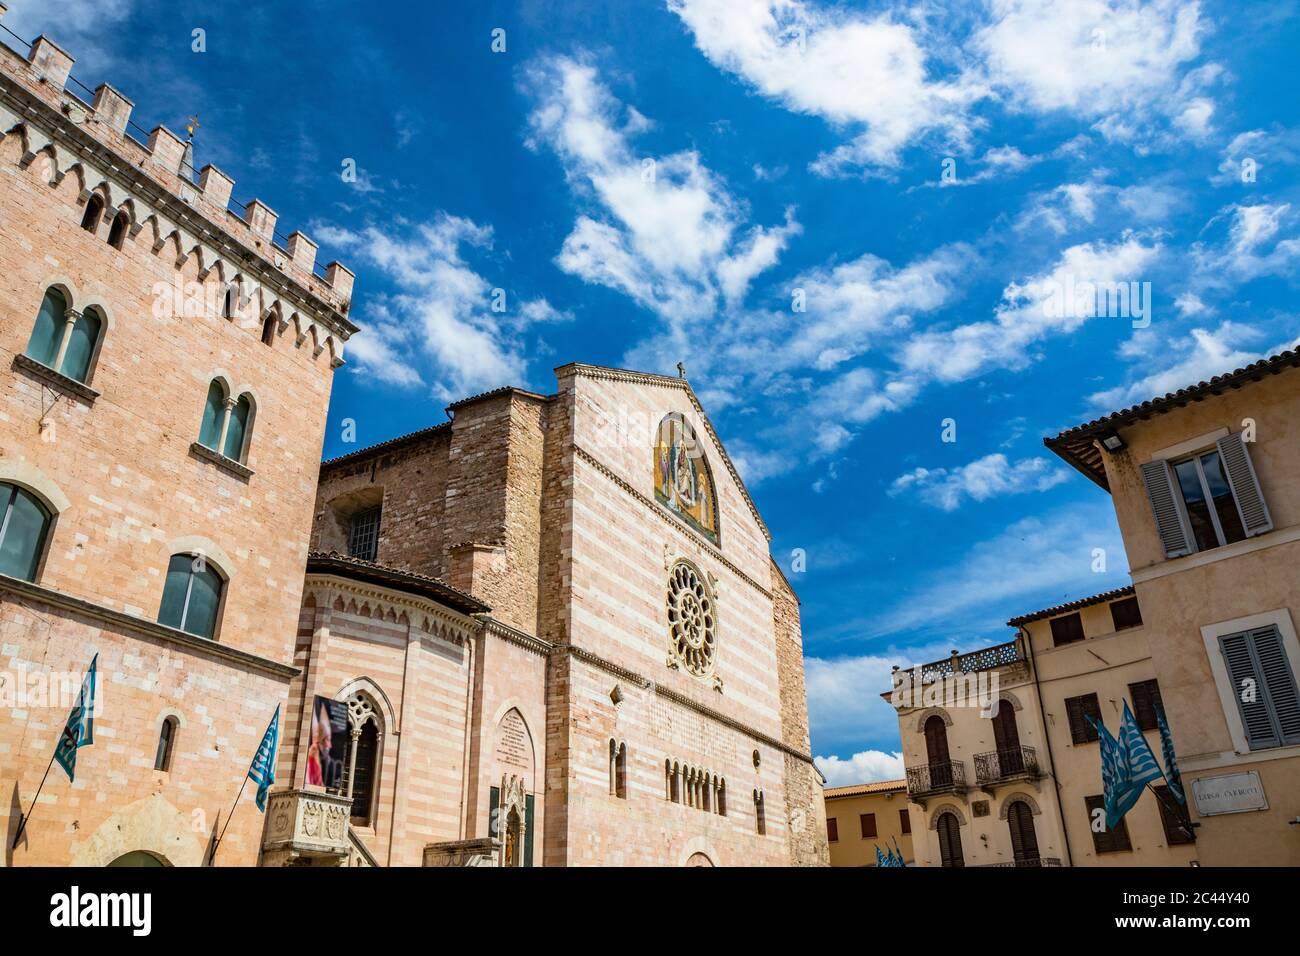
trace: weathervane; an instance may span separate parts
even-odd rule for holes
[[[192,142],[194,131],[202,125],[200,124],[197,116],[190,116],[186,126],[187,136],[187,142]]]

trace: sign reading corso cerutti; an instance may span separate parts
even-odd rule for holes
[[[1197,779],[1192,785],[1198,813],[1202,816],[1269,809],[1268,803],[1257,771],[1244,772]]]

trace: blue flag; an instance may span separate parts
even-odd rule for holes
[[[56,746],[54,758],[65,771],[71,781],[75,781],[75,769],[78,748],[93,744],[93,722],[96,696],[97,654],[95,654],[84,679],[78,697]]]
[[[1141,787],[1150,782],[1163,779],[1164,774],[1131,711],[1128,702],[1124,700],[1123,717],[1120,730],[1120,740],[1128,761],[1130,778],[1134,786]]]
[[[1156,707],[1156,715],[1161,738],[1162,754],[1165,765],[1165,775],[1169,791],[1175,798],[1179,804],[1186,805],[1185,796],[1181,782],[1181,776],[1177,764],[1171,734],[1163,713],[1160,708]]]
[[[887,867],[892,865],[886,858],[878,845],[875,845],[875,851],[877,867]]]
[[[280,709],[278,705],[251,764],[247,775],[249,779],[258,784],[256,803],[259,811],[265,812],[268,792],[275,780],[274,768],[278,741],[278,724]]]
[[[1107,829],[1114,830],[1126,814],[1141,796],[1146,780],[1135,777],[1133,764],[1125,744],[1120,741],[1125,738],[1124,725],[1121,725],[1121,740],[1116,740],[1101,721],[1088,716],[1099,736],[1101,768],[1107,824]],[[1152,757],[1152,768],[1157,779],[1161,774]],[[1139,776],[1144,776],[1148,771],[1144,768]],[[1128,716],[1127,703],[1124,711]]]

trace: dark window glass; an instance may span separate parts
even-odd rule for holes
[[[199,443],[217,452],[220,436],[225,404],[225,391],[220,382],[214,380],[210,385],[204,409],[199,438]]]
[[[377,547],[381,515],[381,508],[378,507],[359,512],[352,516],[349,525],[348,556],[370,561],[375,561],[377,557]]]
[[[1099,737],[1095,728],[1086,718],[1091,717],[1100,721],[1101,715],[1098,696],[1094,693],[1066,699],[1065,704],[1073,743],[1078,744],[1098,741]]]
[[[27,356],[51,368],[56,359],[62,339],[66,319],[67,303],[63,295],[56,289],[49,289],[45,294],[25,352]]]
[[[188,554],[173,555],[169,564],[158,622],[209,639],[214,636],[223,585],[218,574],[199,557]]]
[[[101,322],[97,314],[92,310],[87,310],[76,321],[72,329],[59,371],[64,375],[83,383],[87,381],[94,352],[101,331]]]
[[[1245,533],[1236,503],[1224,473],[1220,457],[1217,451],[1204,455],[1200,458],[1210,495],[1225,543],[1231,543],[1245,539]]]
[[[1054,644],[1058,646],[1083,640],[1085,636],[1081,620],[1081,616],[1078,612],[1066,616],[1051,619],[1050,623]]]
[[[244,450],[245,438],[251,411],[251,404],[247,395],[242,395],[232,408],[227,430],[223,453],[227,458],[242,462],[244,458]]]
[[[96,232],[105,206],[100,196],[95,195],[88,200],[86,209],[81,224],[81,228],[92,233]]]
[[[1136,596],[1110,603],[1110,609],[1115,631],[1141,626],[1143,622],[1139,605]]]
[[[376,776],[376,762],[378,755],[378,730],[373,720],[368,720],[363,726],[359,735],[353,738],[356,747],[354,771],[351,781],[351,792],[353,800],[351,812],[352,819],[366,826],[370,823]]]
[[[1154,786],[1167,845],[1171,846],[1195,843],[1194,830],[1190,832],[1184,825],[1186,821],[1186,809],[1175,801],[1167,786],[1163,785]]]
[[[1130,697],[1134,715],[1140,729],[1144,731],[1158,730],[1157,709],[1162,709],[1162,705],[1158,683],[1155,679],[1151,679],[1129,685]]]
[[[169,771],[177,724],[175,718],[169,717],[163,721],[160,730],[155,762],[155,771]]]
[[[0,508],[4,508],[0,520],[0,574],[29,581],[34,581],[51,515],[30,492],[16,486],[0,483]]]
[[[900,809],[899,813],[900,819],[901,829],[904,834],[911,834],[911,828],[909,811],[906,809]]]
[[[125,211],[120,211],[113,221],[107,243],[120,250],[123,246],[129,224],[129,217]]]
[[[1101,795],[1085,796],[1085,802],[1088,814],[1088,821],[1094,844],[1094,849],[1097,854],[1112,852],[1131,850],[1131,845],[1125,822],[1122,818],[1115,830],[1105,829],[1104,808],[1104,797]],[[1094,820],[1098,818],[1099,809],[1102,829],[1099,833]]]

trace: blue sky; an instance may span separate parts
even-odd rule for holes
[[[301,228],[359,273],[352,317],[363,326],[335,383],[326,454],[345,452],[339,420],[352,417],[365,445],[442,420],[446,401],[505,383],[551,391],[555,366],[574,360],[671,373],[681,360],[774,533],[773,549],[802,597],[814,753],[834,784],[901,774],[895,716],[880,699],[890,668],[1009,638],[1007,617],[1126,583],[1126,563],[1108,497],[1044,450],[1041,436],[1291,346],[1300,334],[1294,302],[1300,245],[1300,105],[1292,62],[1300,37],[1294,6],[1087,0],[895,5],[703,0],[634,3],[240,4],[113,0],[14,0],[3,23],[27,39],[44,31],[78,58],[73,75],[92,88],[106,79],[136,101],[135,121],[179,130],[197,113],[196,165],[213,162],[237,180],[236,199],[262,198],[279,213],[282,233]],[[1120,282],[1151,290],[1145,317],[1053,307],[1070,282]],[[795,548],[807,555],[805,571],[789,568]],[[1106,549],[1106,571],[1093,571],[1096,548]],[[492,311],[494,289],[504,290],[505,311]]]

